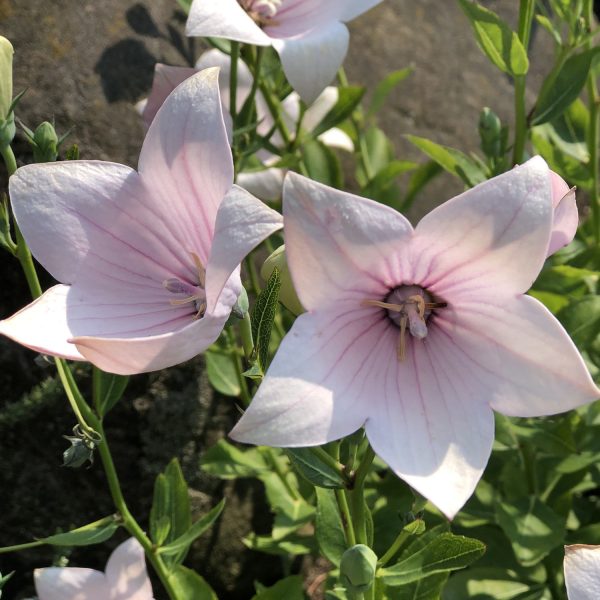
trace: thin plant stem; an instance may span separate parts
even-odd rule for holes
[[[298,491],[292,487],[287,478],[287,475],[283,469],[273,448],[265,447],[265,451],[268,461],[270,462],[273,469],[290,495],[294,500],[300,500],[301,497]]]
[[[399,534],[390,547],[378,561],[378,567],[382,567],[389,563],[397,553],[411,534],[403,529]]]
[[[369,545],[366,526],[366,518],[364,492],[364,483],[375,456],[373,449],[368,445],[354,476],[354,486],[350,494],[353,521],[357,542],[361,544]]]
[[[240,397],[245,407],[248,407],[251,401],[251,397],[246,380],[243,374],[244,370],[241,358],[238,352],[237,346],[233,338],[233,334],[227,331],[227,341],[228,349],[227,353],[234,367],[240,390]]]
[[[238,63],[240,52],[240,46],[239,42],[231,41],[230,77],[229,80],[229,104],[230,102],[229,110],[235,130],[237,113],[237,90],[238,68]]]
[[[518,164],[522,162],[528,133],[528,129],[526,109],[526,75],[520,75],[514,77],[515,97],[515,138],[513,150],[513,164]],[[535,10],[535,0],[521,0],[520,4],[518,34],[519,39],[527,53],[531,33],[531,29]]]
[[[345,474],[344,466],[340,463],[321,447],[316,446],[310,448],[311,452],[322,462],[324,463],[334,470],[350,484],[350,481],[346,473]]]
[[[246,313],[241,321],[240,326],[240,332],[242,341],[242,345],[246,359],[248,360],[251,358],[254,351],[254,342],[252,332],[252,328],[251,321],[249,313]]]
[[[590,204],[591,208],[595,243],[600,244],[600,192],[599,169],[599,152],[598,147],[600,143],[600,100],[595,73],[591,67],[588,77],[587,87],[590,117],[589,122],[588,138],[590,157],[589,161],[592,183]],[[586,10],[586,24],[589,31],[591,31],[594,23],[593,1],[588,0]],[[588,40],[588,48],[592,49],[594,45],[593,37]]]
[[[353,547],[356,543],[356,537],[347,498],[347,491],[343,489],[335,489],[335,494],[339,510],[346,541],[348,547]]]
[[[280,105],[279,101],[274,98],[272,92],[263,81],[259,81],[259,87],[264,97],[270,112],[274,120],[277,129],[281,135],[287,148],[291,147],[292,139],[288,129],[282,118]]]

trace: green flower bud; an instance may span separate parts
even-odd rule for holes
[[[6,120],[12,101],[13,88],[12,73],[12,66],[14,50],[12,45],[9,40],[4,37],[0,36],[0,120]]]
[[[500,156],[501,152],[502,124],[498,116],[490,109],[486,107],[480,112],[479,127],[479,133],[481,140],[481,147],[486,156],[492,158]]]
[[[33,137],[33,149],[34,159],[36,163],[52,162],[56,161],[58,154],[58,148],[59,140],[54,127],[50,122],[44,122],[36,128]]]
[[[278,269],[281,277],[281,285],[279,298],[282,304],[296,316],[306,311],[302,306],[294,288],[290,275],[285,254],[285,245],[282,245],[273,252],[265,261],[261,269],[261,276],[267,282],[275,267]]]
[[[377,555],[367,545],[359,544],[347,549],[342,556],[340,566],[340,575],[342,583],[351,593],[363,593],[371,587],[374,581],[377,567]]]

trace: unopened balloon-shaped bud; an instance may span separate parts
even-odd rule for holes
[[[34,158],[36,163],[53,162],[57,160],[59,140],[54,127],[51,123],[45,121],[38,126],[34,132],[32,141]]]
[[[481,140],[481,147],[486,156],[493,158],[501,156],[502,147],[502,125],[500,119],[490,108],[486,107],[480,112],[479,127],[479,133]]]
[[[9,40],[4,37],[0,36],[0,120],[6,120],[11,107],[13,90],[12,71],[12,66],[14,50],[12,45]]]
[[[374,581],[377,567],[377,555],[367,546],[362,544],[358,544],[346,550],[342,556],[340,564],[340,575],[342,583],[348,590],[354,593],[363,593],[371,587]]]
[[[292,282],[287,263],[285,252],[285,245],[282,245],[273,252],[265,261],[261,269],[261,276],[266,282],[276,267],[278,269],[281,277],[281,285],[279,298],[282,304],[296,316],[306,311],[300,303]]]

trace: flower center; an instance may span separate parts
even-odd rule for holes
[[[423,339],[428,335],[427,322],[433,310],[447,307],[447,303],[435,301],[429,292],[416,285],[403,285],[393,289],[383,301],[373,300],[366,300],[361,303],[366,306],[375,306],[385,309],[390,320],[400,329],[397,347],[398,361],[404,361],[406,354],[406,338],[407,330],[413,338]]]
[[[283,0],[238,0],[239,4],[243,7],[252,19],[261,27],[269,24],[280,8]]]
[[[170,304],[174,306],[183,306],[187,304],[193,304],[195,311],[194,320],[200,319],[204,314],[206,307],[205,280],[205,269],[196,253],[190,253],[196,268],[198,280],[198,285],[194,285],[176,278],[170,278],[163,281],[163,287],[173,294],[183,295],[185,297],[170,300]]]

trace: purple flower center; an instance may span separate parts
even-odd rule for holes
[[[267,25],[274,17],[281,6],[283,0],[238,0],[239,4],[243,7],[252,19],[261,27]]]
[[[196,253],[191,253],[197,272],[198,281],[197,285],[175,278],[170,278],[163,281],[163,285],[170,293],[185,296],[183,297],[170,300],[170,304],[174,306],[183,306],[187,304],[192,304],[195,310],[194,320],[198,319],[202,317],[206,309],[205,278],[205,269]]]
[[[428,335],[427,322],[433,310],[447,307],[446,301],[435,301],[430,293],[417,285],[402,285],[393,289],[386,297],[384,301],[370,300],[364,300],[363,305],[374,306],[385,309],[390,320],[400,329],[397,348],[398,360],[403,361],[406,354],[406,336],[407,330],[413,338],[423,339]]]

